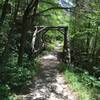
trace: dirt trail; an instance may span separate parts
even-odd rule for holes
[[[59,65],[60,62],[57,59],[56,54],[55,56],[52,52],[52,54],[46,55],[44,56],[40,59],[42,64],[42,69],[39,75],[36,79],[34,79],[33,85],[29,94],[25,95],[22,96],[24,97],[20,100],[77,100],[77,97],[75,93],[71,91],[71,90],[68,86],[64,79],[62,74],[60,72],[59,74],[58,67],[62,67],[60,66]]]

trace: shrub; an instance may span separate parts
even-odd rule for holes
[[[0,100],[4,100],[4,99],[9,97],[10,93],[10,88],[7,84],[5,85],[0,85]]]

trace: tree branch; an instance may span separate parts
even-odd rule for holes
[[[66,10],[70,9],[69,10],[74,8],[76,7],[67,8],[69,7],[51,7],[49,8],[48,8],[36,14],[36,16],[41,15],[41,14],[46,12],[50,10],[57,9],[61,9]]]

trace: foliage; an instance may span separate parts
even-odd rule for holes
[[[5,97],[6,98],[12,98],[12,96],[9,96],[13,93],[19,93],[19,89],[20,91],[27,86],[31,85],[31,81],[34,77],[35,76],[36,76],[40,68],[39,67],[38,68],[39,64],[35,62],[33,64],[28,62],[24,63],[22,66],[18,66],[16,62],[13,62],[13,59],[12,62],[10,62],[4,66],[2,66],[2,73],[0,75],[1,75],[1,79],[0,82],[1,80],[0,87],[0,99]],[[13,99],[9,99],[7,100],[11,100]]]
[[[100,98],[99,96],[100,92],[99,90],[100,86],[100,80],[98,80],[94,77],[91,76],[86,73],[80,73],[74,72],[73,68],[72,70],[70,69],[66,69],[64,72],[64,74],[66,81],[73,90],[73,91],[78,92],[79,96],[78,99],[81,100],[85,100],[83,99],[88,100],[99,100]]]
[[[25,86],[31,84],[31,79],[41,70],[40,66],[41,66],[38,62],[37,64],[38,56],[36,60],[33,54],[34,50],[32,50],[31,44],[35,28],[33,27],[36,26],[69,26],[69,30],[68,34],[70,38],[68,41],[70,44],[69,49],[72,51],[70,52],[71,58],[71,62],[74,67],[76,66],[81,69],[83,73],[81,74],[77,73],[81,76],[75,75],[77,74],[66,70],[65,72],[66,76],[71,78],[71,84],[77,88],[75,89],[80,89],[85,83],[86,89],[85,86],[82,90],[83,94],[80,95],[87,95],[85,96],[87,97],[83,99],[86,100],[91,96],[91,92],[90,88],[88,88],[90,91],[89,95],[85,94],[88,93],[87,87],[94,87],[97,91],[96,87],[100,88],[100,82],[94,77],[100,78],[100,24],[100,4],[99,0],[69,0],[76,4],[75,8],[69,10],[55,9],[47,10],[48,8],[55,7],[61,7],[58,2],[58,0],[35,0],[32,2],[33,0],[0,0],[0,62],[0,95],[0,99],[4,96],[11,100],[12,97],[10,96],[13,91],[17,91],[23,86]],[[54,49],[56,42],[56,41],[60,41],[62,44],[64,39],[62,34],[60,34],[59,30],[55,31],[52,30],[45,34],[44,40],[45,50],[50,52]],[[65,70],[65,67],[61,67],[61,69],[59,69],[61,72]],[[95,75],[93,76],[89,76],[89,74]],[[96,100],[91,97],[91,100]],[[64,66],[62,63],[60,66]],[[80,82],[82,83],[81,85]]]
[[[10,88],[7,84],[5,85],[0,85],[0,99],[3,100],[5,99],[3,98],[8,98],[10,94]]]
[[[76,8],[73,13],[73,16],[71,16],[70,25],[70,30],[71,36],[70,34],[71,40],[70,38],[71,42],[70,40],[71,46],[71,53],[72,63],[76,66],[80,67],[87,70],[90,74],[96,75],[94,76],[99,77],[100,75],[94,73],[96,73],[100,72],[99,70],[100,62],[100,55],[98,51],[99,50],[100,52],[100,38],[99,40],[100,34],[99,35],[100,31],[100,27],[98,18],[99,20],[100,18],[100,14],[97,13],[99,13],[100,5],[99,7],[100,2],[98,1],[94,1],[96,0],[90,1],[83,0],[79,1],[80,0],[76,1]],[[94,67],[95,65],[97,70],[94,69]]]

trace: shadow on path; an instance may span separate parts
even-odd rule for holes
[[[58,65],[61,63],[57,60],[57,58],[56,54],[52,53],[47,55],[46,55],[41,58],[40,59],[42,65],[42,69],[38,77],[37,77],[33,80],[33,84],[30,90],[30,93],[26,95],[23,95],[21,99],[22,100],[77,100],[77,97],[75,93],[71,91],[71,90],[66,83],[63,77],[63,74],[59,73],[59,67],[62,67]]]

